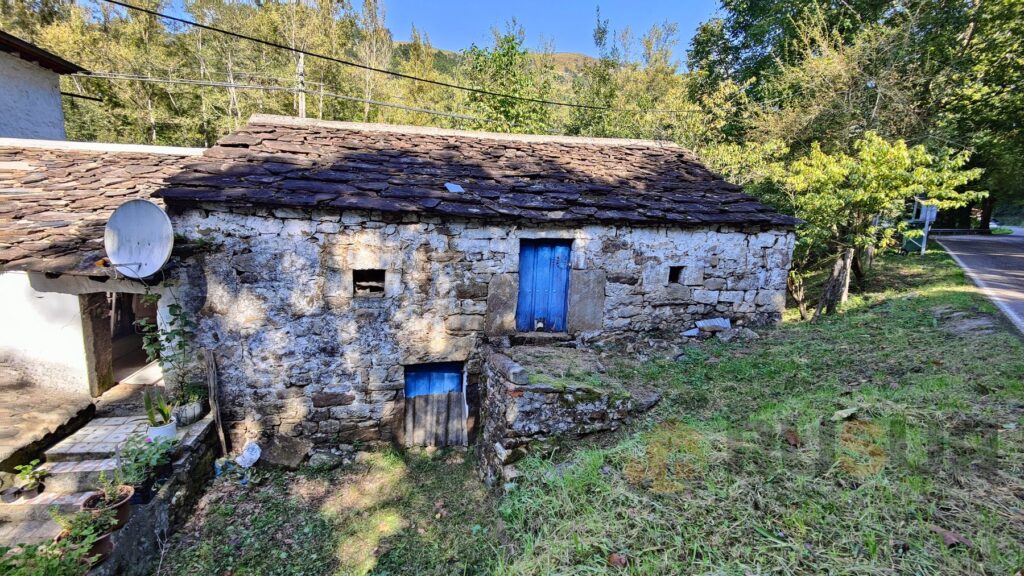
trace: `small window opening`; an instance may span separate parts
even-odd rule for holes
[[[680,283],[682,273],[684,266],[670,266],[669,271],[669,283]]]
[[[354,292],[356,296],[383,296],[385,283],[385,271],[378,269],[370,269],[368,270],[353,270],[353,280]]]

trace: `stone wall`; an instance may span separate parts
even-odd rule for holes
[[[660,397],[650,392],[641,396],[622,391],[605,391],[586,386],[555,386],[548,384],[532,383],[526,369],[501,352],[486,350],[484,366],[485,384],[481,410],[483,421],[481,439],[478,443],[482,475],[489,484],[499,479],[510,480],[517,475],[513,464],[526,455],[530,444],[563,438],[573,438],[596,432],[616,429],[631,414],[649,409]]]
[[[214,463],[220,450],[217,441],[212,416],[208,416],[190,427],[188,433],[176,449],[172,475],[161,487],[150,502],[144,505],[133,505],[128,522],[112,536],[114,549],[110,556],[89,572],[89,576],[148,576],[153,574],[171,535],[184,526],[214,475]]]
[[[403,414],[404,365],[440,361],[466,361],[471,386],[481,371],[478,351],[482,342],[514,332],[520,238],[572,238],[569,331],[580,338],[595,338],[625,331],[684,330],[703,317],[727,316],[741,322],[762,323],[777,321],[782,311],[793,236],[790,231],[728,228],[680,229],[615,226],[556,227],[515,225],[374,214],[311,212],[293,209],[228,211],[221,204],[170,211],[177,233],[214,245],[179,269],[177,298],[199,314],[199,344],[215,350],[220,375],[224,416],[235,443],[273,433],[306,438],[316,444],[396,439]],[[384,269],[382,292],[374,296],[354,294],[353,270]],[[678,283],[668,283],[671,265],[681,267]]]

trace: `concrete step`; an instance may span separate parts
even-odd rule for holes
[[[0,547],[13,547],[18,545],[39,544],[52,541],[60,532],[61,528],[51,519],[45,520],[34,520],[11,523],[0,523]]]
[[[31,499],[20,499],[11,503],[0,502],[0,522],[13,523],[28,521],[44,521],[50,519],[49,509],[55,507],[62,513],[71,514],[79,510],[82,504],[93,492],[60,493],[49,490]]]
[[[129,417],[95,418],[84,427],[46,451],[46,461],[51,463],[60,462],[95,460],[102,460],[114,456],[119,446],[133,434],[145,434],[147,427],[146,417],[142,416]]]
[[[112,478],[117,465],[114,457],[96,460],[68,461],[47,463],[40,467],[50,473],[44,480],[46,490],[61,493],[72,493],[99,489],[100,472],[105,472],[108,479]]]

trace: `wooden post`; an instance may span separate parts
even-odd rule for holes
[[[206,366],[207,375],[208,393],[211,409],[214,415],[215,424],[222,449],[222,454],[227,455],[228,452],[220,414],[218,396],[218,382],[215,359],[211,351],[207,348],[203,348],[203,353]]]

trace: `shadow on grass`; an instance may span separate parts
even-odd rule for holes
[[[475,477],[474,466],[462,453],[408,454],[385,451],[361,454],[358,462],[333,470],[305,469],[297,473],[261,472],[249,486],[240,486],[236,478],[219,479],[208,491],[192,520],[176,537],[164,562],[161,574],[305,574],[309,575],[418,574],[453,574],[486,572],[496,556],[495,531],[489,494]]]

